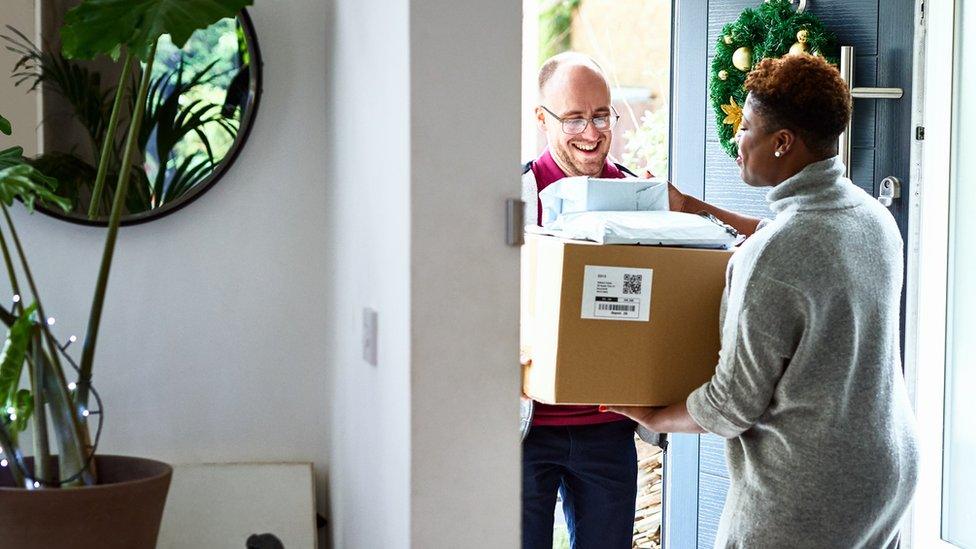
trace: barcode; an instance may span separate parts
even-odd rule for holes
[[[642,275],[638,274],[629,274],[623,273],[623,294],[637,295],[641,293],[642,279]]]
[[[636,312],[638,308],[634,305],[613,304],[609,303],[597,303],[597,310],[604,311]]]

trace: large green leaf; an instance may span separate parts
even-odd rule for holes
[[[29,420],[33,414],[34,408],[34,399],[32,393],[27,389],[20,389],[15,395],[11,404],[16,411],[17,418],[14,422],[14,427],[16,431],[22,432],[27,429]]]
[[[12,131],[11,125],[9,121],[0,114],[0,133],[7,135],[11,135]]]
[[[6,168],[22,164],[24,163],[23,154],[23,147],[15,146],[0,151],[0,169]]]
[[[57,186],[55,180],[42,174],[30,165],[22,164],[0,169],[0,201],[10,206],[15,198],[20,198],[28,208],[32,210],[36,200],[40,199],[50,205],[55,205],[67,211],[71,209],[71,201],[58,196],[51,190]]]
[[[0,405],[5,413],[7,407],[17,407],[17,396],[21,375],[25,362],[27,349],[32,337],[35,319],[33,315],[36,309],[36,303],[32,305],[23,311],[8,331],[3,347],[0,351]]]
[[[118,59],[122,46],[126,47],[130,53],[145,62],[152,47],[162,34],[169,34],[177,48],[183,47],[194,31],[205,28],[223,18],[235,16],[243,8],[252,4],[254,0],[83,0],[81,4],[67,12],[61,34],[64,54],[70,58],[90,59],[100,54],[110,55],[114,59]]]

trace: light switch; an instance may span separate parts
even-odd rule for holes
[[[363,308],[363,315],[362,340],[362,349],[363,359],[373,366],[377,366],[378,360],[377,346],[378,340],[378,312],[370,308]]]

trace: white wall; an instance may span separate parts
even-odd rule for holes
[[[518,196],[520,2],[336,0],[333,93],[336,117],[354,121],[334,139],[337,288],[335,359],[336,381],[331,496],[335,547],[516,547],[519,539],[519,448],[517,430],[517,249],[504,247],[504,197]],[[372,368],[361,359],[358,339],[363,305],[379,310],[379,365]]]
[[[333,198],[327,237],[334,252],[333,275],[329,285],[332,298],[328,313],[333,330],[328,361],[335,370],[335,388],[330,408],[335,436],[331,454],[330,487],[333,543],[336,548],[406,547],[410,516],[410,253],[410,226],[409,89],[407,0],[334,0],[334,12],[326,23],[336,35],[322,59],[332,70],[327,119],[336,122],[329,127],[329,191]],[[362,308],[368,306],[379,312],[378,366],[371,366],[361,358]]]
[[[519,546],[520,449],[518,431],[519,367],[517,363],[518,297],[518,249],[504,246],[504,198],[520,196],[521,0],[425,0],[410,3],[412,212],[411,226],[412,368],[411,378],[412,508],[411,541],[416,548],[506,548]]]
[[[190,206],[161,220],[122,229],[108,291],[93,379],[106,404],[106,424],[100,451],[142,455],[177,462],[210,461],[293,460],[315,462],[320,508],[326,500],[332,360],[329,337],[334,328],[333,233],[336,226],[331,200],[330,146],[335,130],[326,108],[332,101],[326,82],[328,38],[322,29],[329,16],[321,0],[289,0],[284,10],[281,2],[259,0],[251,11],[264,60],[264,93],[249,142],[226,177]],[[20,211],[16,218],[40,284],[48,313],[57,317],[58,334],[83,334],[105,231],[66,223],[37,214],[30,217]]]

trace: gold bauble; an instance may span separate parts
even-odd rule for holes
[[[752,67],[752,50],[748,47],[744,46],[735,50],[732,57],[732,61],[734,66],[741,71],[746,72]]]
[[[801,43],[805,43],[808,41],[809,37],[809,31],[805,29],[801,29],[803,30],[798,31],[796,35],[797,40]]]
[[[723,81],[727,80],[728,76],[728,71],[724,70],[720,70],[718,73],[718,78]]]
[[[803,54],[807,53],[808,47],[806,43],[802,42],[798,42],[793,44],[790,48],[789,53],[791,55]]]
[[[730,45],[733,43],[733,37],[730,35],[724,35],[723,40],[725,44]]]

